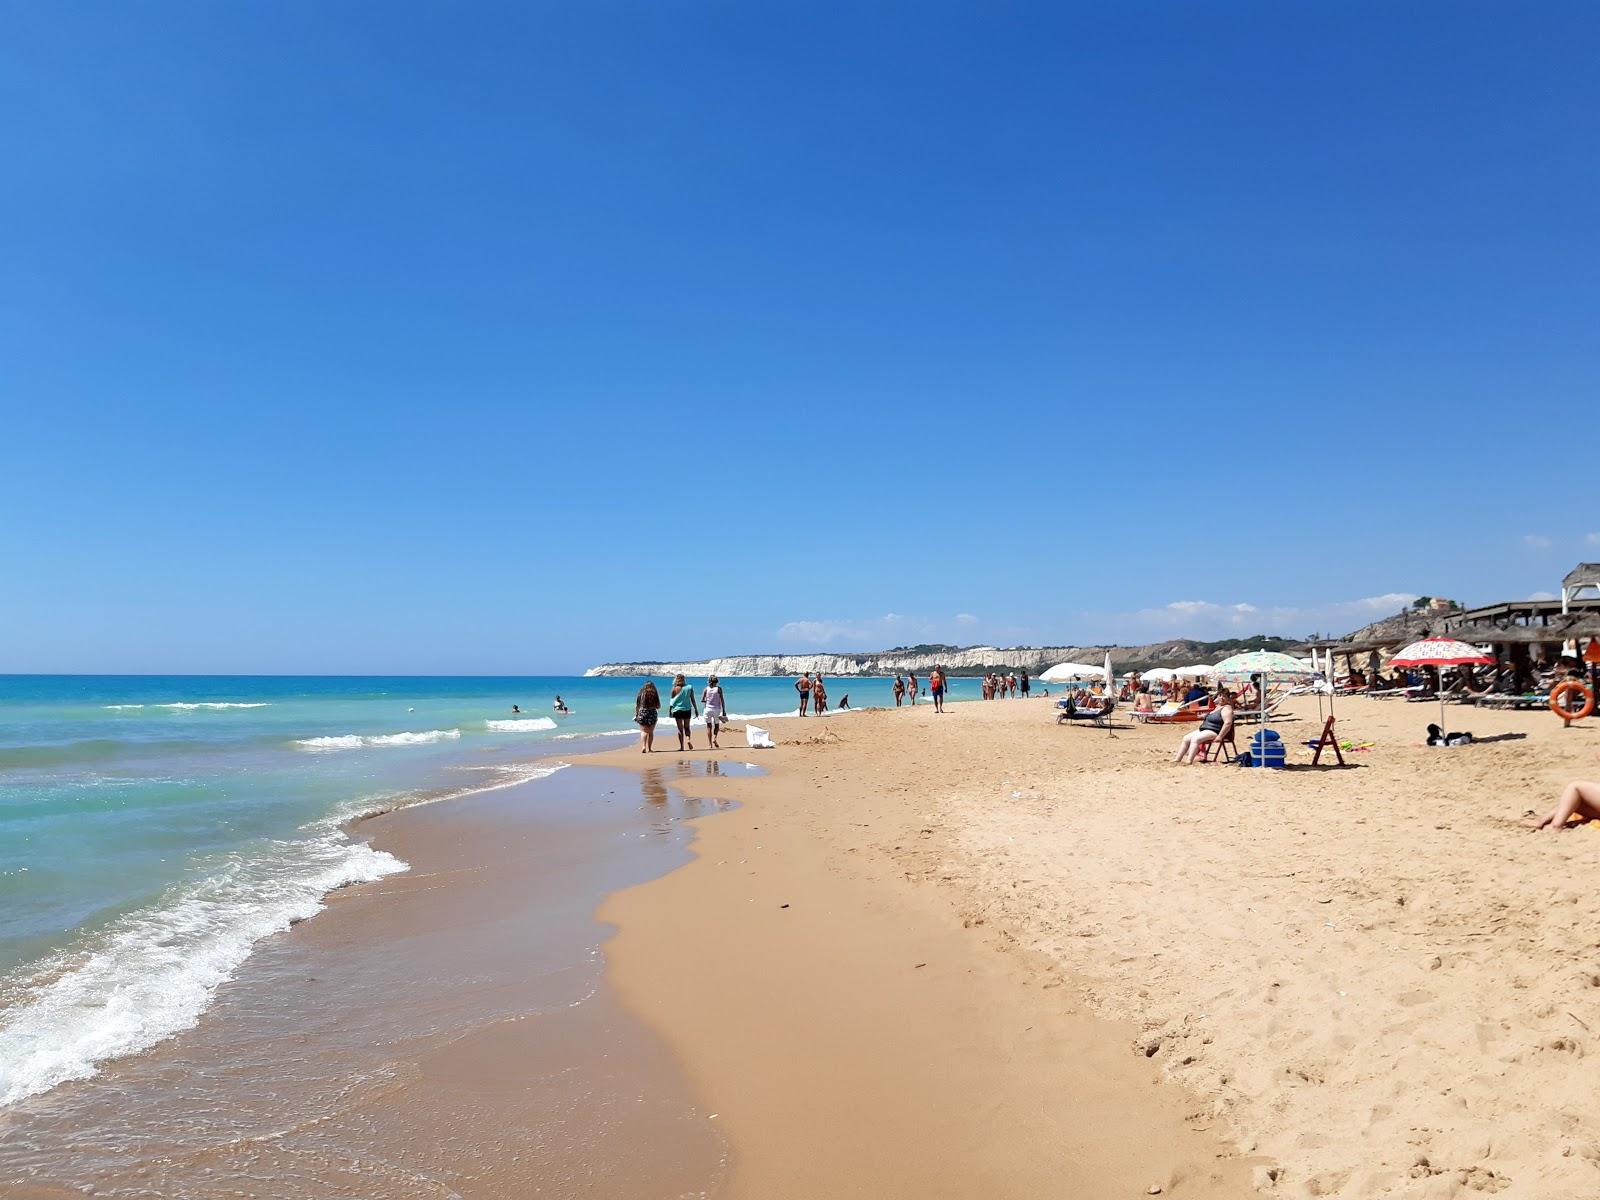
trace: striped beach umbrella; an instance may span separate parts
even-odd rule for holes
[[[1441,637],[1429,637],[1413,643],[1400,650],[1390,661],[1391,666],[1403,668],[1441,667],[1468,665],[1490,665],[1495,661],[1492,655],[1483,653],[1480,649],[1453,638]],[[1444,730],[1445,714],[1444,688],[1438,688],[1440,707],[1440,729]]]
[[[1265,732],[1267,707],[1267,682],[1273,678],[1290,679],[1309,678],[1313,673],[1311,667],[1291,656],[1277,652],[1258,650],[1238,653],[1223,660],[1212,669],[1216,676],[1228,678],[1248,678],[1253,675],[1262,676],[1262,685],[1258,690],[1260,710],[1260,728]]]
[[[1269,651],[1247,651],[1228,657],[1211,669],[1212,673],[1218,676],[1233,678],[1246,678],[1254,674],[1275,678],[1309,678],[1314,672],[1310,665],[1287,654]]]

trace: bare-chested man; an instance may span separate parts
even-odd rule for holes
[[[803,718],[807,713],[811,697],[811,690],[812,686],[810,673],[806,672],[794,685],[799,695],[799,702],[798,715]]]

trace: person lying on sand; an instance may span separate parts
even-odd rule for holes
[[[1565,829],[1570,818],[1575,814],[1584,822],[1600,819],[1600,783],[1588,782],[1572,782],[1565,787],[1554,809],[1541,820],[1527,822],[1529,828],[1558,834]]]

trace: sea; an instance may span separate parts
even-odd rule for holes
[[[262,940],[318,913],[331,890],[405,871],[407,863],[362,841],[356,819],[400,806],[436,802],[546,777],[571,756],[617,747],[638,734],[631,722],[639,679],[579,677],[0,676],[0,1108],[83,1078],[193,1026]],[[758,720],[795,711],[792,679],[730,678],[722,681],[733,720]],[[860,709],[893,705],[890,679],[830,679],[830,703]],[[952,701],[978,698],[978,680],[952,680]],[[657,729],[658,746],[676,744],[669,720]],[[559,695],[570,712],[553,711]]]

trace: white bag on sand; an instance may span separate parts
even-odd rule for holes
[[[762,728],[746,724],[745,729],[747,745],[752,748],[775,748],[772,740],[768,731]]]

